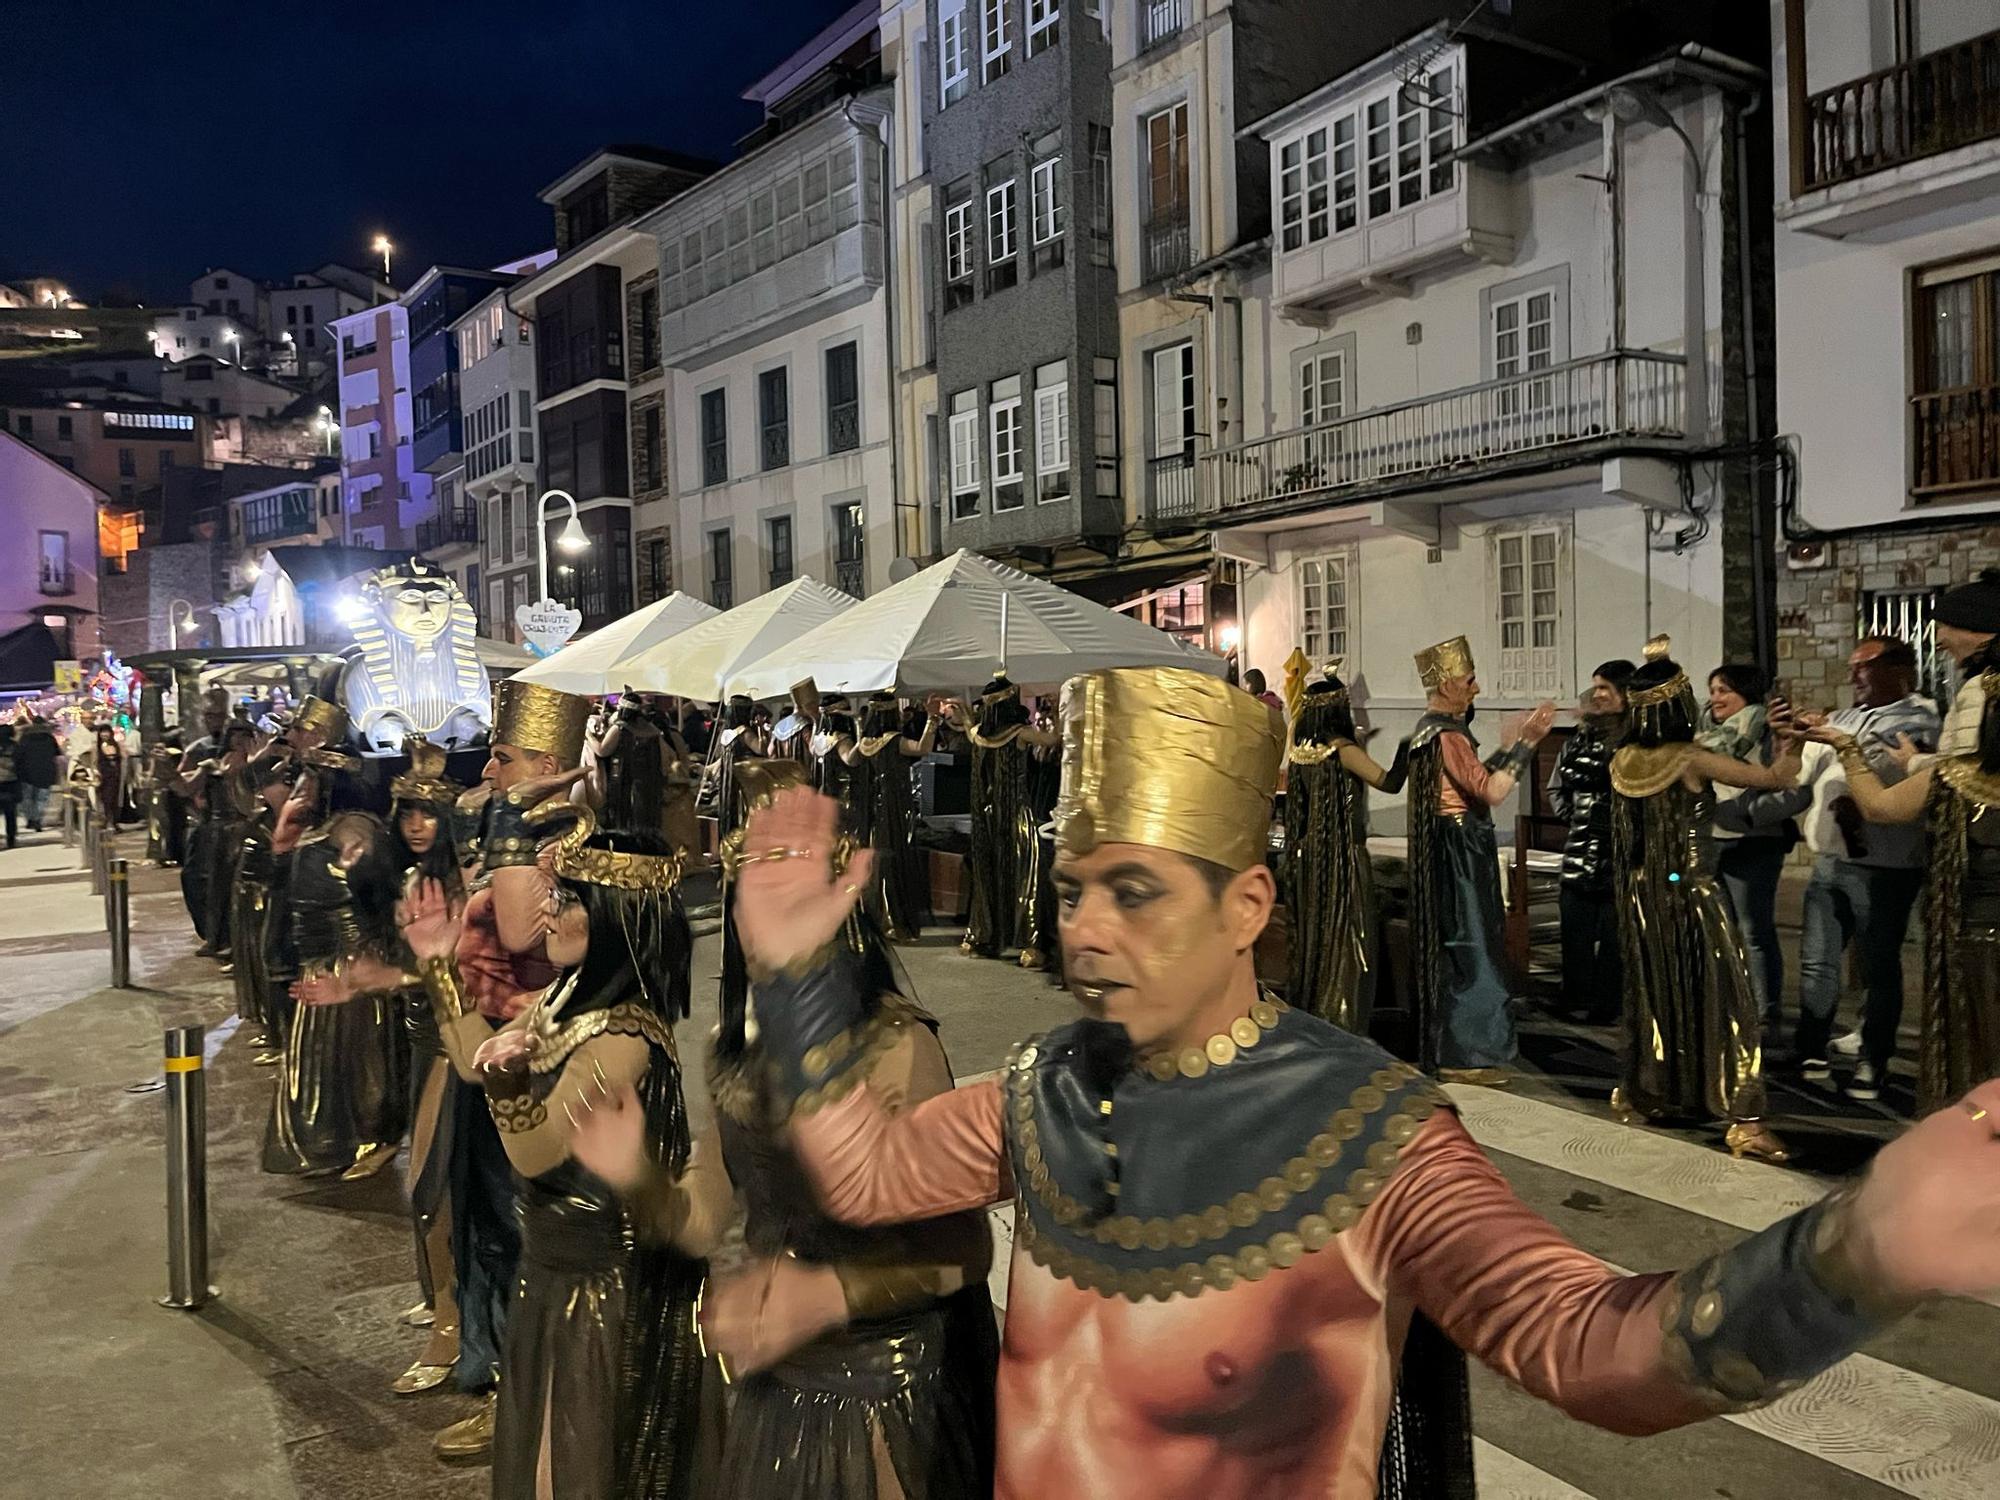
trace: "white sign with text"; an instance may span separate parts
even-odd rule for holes
[[[515,620],[525,643],[538,657],[550,656],[570,640],[579,630],[582,620],[581,612],[547,598],[536,602],[519,605],[515,611]]]

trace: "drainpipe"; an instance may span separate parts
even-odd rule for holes
[[[892,136],[895,116],[892,106],[881,110],[873,124],[865,125],[854,117],[855,96],[843,106],[843,116],[858,129],[865,129],[876,144],[880,182],[884,267],[883,306],[891,402],[890,417],[890,455],[892,474],[892,528],[898,558],[922,551],[922,503],[908,507],[902,497],[902,442],[897,439],[903,413],[899,381],[900,364],[896,309],[899,290],[894,247],[897,237],[889,220],[897,208],[894,195]],[[914,548],[907,547],[901,512],[907,509],[916,511],[918,536]],[[857,380],[866,381],[857,369]]]
[[[1750,249],[1752,232],[1747,123],[1764,105],[1765,96],[1761,91],[1753,94],[1747,107],[1733,112],[1738,240],[1738,275],[1745,365],[1746,423],[1752,456],[1746,461],[1749,472],[1750,540],[1752,559],[1751,600],[1756,662],[1768,672],[1775,670],[1775,604],[1769,571],[1773,565],[1771,515],[1756,454],[1762,435],[1754,293]]]

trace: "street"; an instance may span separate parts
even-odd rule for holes
[[[471,1497],[487,1492],[485,1469],[447,1470],[429,1454],[430,1436],[471,1404],[445,1391],[401,1399],[387,1389],[422,1341],[395,1318],[417,1295],[399,1172],[354,1185],[264,1175],[255,1162],[273,1083],[235,1027],[226,980],[194,948],[172,871],[134,870],[133,990],[109,991],[101,912],[76,853],[46,833],[0,856],[0,1199],[11,1207],[0,1228],[0,1409],[37,1416],[10,1426],[4,1493],[46,1500],[96,1500],[109,1494],[178,1493],[233,1500]],[[2000,1491],[2000,1310],[1959,1300],[1933,1305],[1776,1407],[1635,1444],[1579,1425],[1475,1368],[1474,1397],[1483,1496],[1514,1500],[1911,1496],[1982,1500]],[[1456,1090],[1464,1120],[1526,1200],[1594,1254],[1635,1271],[1685,1265],[1808,1202],[1893,1128],[1888,1109],[1832,1104],[1824,1094],[1777,1087],[1773,1121],[1815,1172],[1733,1162],[1710,1140],[1618,1126],[1606,1116],[1611,1034],[1554,1023],[1537,1010],[1523,1018],[1524,1076],[1508,1091]],[[126,1092],[157,1074],[162,1025],[208,1023],[209,1188],[216,1301],[193,1315],[156,1307],[165,1286],[161,1094]],[[965,958],[942,932],[901,952],[919,1000],[938,1015],[960,1081],[997,1067],[1010,1043],[1070,1015],[1067,996],[1012,966]],[[694,1112],[705,1116],[698,1043],[712,1024],[717,944],[711,921],[697,923],[696,1016],[680,1030]]]

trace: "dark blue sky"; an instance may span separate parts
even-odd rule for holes
[[[228,0],[0,0],[0,281],[44,273],[64,277],[89,301],[122,283],[150,301],[174,300],[189,279],[213,264],[272,278],[334,258],[364,264],[374,232],[390,233],[399,285],[436,260],[486,266],[550,244],[550,213],[533,195],[598,144],[641,142],[722,158],[757,118],[739,92],[851,4],[851,0],[479,0],[405,0],[402,4]]]

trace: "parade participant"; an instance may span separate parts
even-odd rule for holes
[[[1610,758],[1623,724],[1626,684],[1635,668],[1630,661],[1619,659],[1600,663],[1580,704],[1578,725],[1564,743],[1547,786],[1550,809],[1569,824],[1564,846],[1559,901],[1562,954],[1562,999],[1567,1012],[1592,1024],[1609,1024],[1619,1015],[1622,974],[1617,908],[1612,881]]]
[[[741,920],[759,974],[758,1015],[773,1082],[794,1105],[791,1145],[834,1217],[862,1225],[922,1219],[1015,1198],[1016,1230],[998,1391],[996,1496],[1174,1500],[1313,1495],[1335,1500],[1472,1494],[1466,1411],[1416,1404],[1410,1366],[1425,1319],[1507,1378],[1576,1417],[1635,1436],[1768,1402],[1846,1355],[1927,1294],[1978,1292],[2000,1281],[1998,1081],[1890,1144],[1859,1181],[1682,1274],[1622,1275],[1580,1250],[1520,1202],[1430,1083],[1364,1040],[1259,995],[1253,953],[1276,893],[1263,856],[1282,730],[1268,709],[1212,678],[1177,668],[1088,673],[1064,689],[1064,788],[1056,816],[1067,972],[1089,1015],[1019,1048],[1002,1079],[960,1087],[891,1117],[866,1076],[873,1054],[858,970],[836,944],[866,869],[833,870],[834,812],[809,794],[789,794],[752,820],[746,841]]]
[[[389,971],[390,982],[369,985],[341,1006],[298,1005],[293,1011],[262,1157],[263,1170],[276,1174],[321,1175],[339,1172],[346,1181],[372,1176],[394,1158],[407,1122],[409,1056],[394,978],[402,973],[394,913],[402,882],[398,850],[388,829],[370,813],[335,811],[339,780],[359,771],[358,759],[318,748],[300,757],[305,764],[273,835],[274,848],[290,855],[287,888],[293,957],[305,1000],[321,974],[341,975],[351,964],[371,962]]]
[[[570,1157],[569,1140],[577,1119],[614,1090],[632,1088],[645,1121],[645,1149],[671,1174],[685,1169],[690,1140],[671,1025],[688,1014],[691,938],[677,892],[682,863],[655,833],[599,834],[589,809],[555,804],[537,812],[575,818],[550,860],[557,885],[543,918],[545,951],[560,975],[514,1022],[495,1034],[462,994],[453,961],[459,926],[441,886],[428,882],[406,907],[404,933],[420,963],[447,1052],[480,1077],[506,1152],[520,1178],[522,1245],[493,1442],[495,1500],[611,1500],[612,1496],[693,1497],[703,1368],[693,1318],[703,1265],[657,1243],[636,1244],[611,1189]]]
[[[712,1041],[708,1074],[716,1124],[695,1144],[685,1171],[676,1178],[649,1158],[637,1095],[620,1088],[581,1117],[571,1143],[575,1159],[619,1190],[640,1230],[698,1257],[715,1252],[743,1199],[744,1240],[754,1266],[710,1284],[703,1295],[705,1343],[735,1387],[718,1475],[703,1492],[712,1500],[947,1500],[991,1494],[996,1325],[986,1283],[993,1241],[981,1214],[965,1212],[904,1229],[856,1229],[826,1216],[787,1141],[788,1103],[768,1088],[768,1060],[744,1012],[725,1016]],[[892,1115],[952,1089],[952,1073],[932,1018],[899,994],[880,933],[859,910],[840,939],[861,960],[864,1025],[880,1027],[866,1074]],[[768,1316],[771,1308],[801,1308],[801,1316]]]
[[[841,754],[850,778],[846,798],[849,828],[856,840],[876,850],[871,879],[862,906],[887,941],[908,942],[920,936],[928,889],[914,840],[919,813],[910,762],[928,756],[935,743],[937,720],[930,716],[920,737],[913,739],[903,735],[900,707],[893,692],[872,695],[857,739]]]
[[[776,722],[770,735],[770,753],[773,758],[791,759],[806,765],[812,764],[811,741],[817,731],[821,714],[820,696],[816,685],[810,677],[794,684],[790,690],[792,710]]]
[[[1286,745],[1283,882],[1289,922],[1290,962],[1287,997],[1291,1004],[1358,1035],[1368,1035],[1376,977],[1376,915],[1373,873],[1368,851],[1367,788],[1399,793],[1408,777],[1409,744],[1400,744],[1391,768],[1382,768],[1358,744],[1348,688],[1339,676],[1337,658],[1305,690]]]
[[[746,696],[732,695],[720,716],[705,775],[706,798],[724,835],[740,824],[740,801],[733,784],[734,767],[739,760],[764,758],[769,741],[755,723],[756,705]]]
[[[191,921],[205,948],[208,944],[209,906],[207,884],[213,865],[211,842],[220,831],[207,829],[206,810],[199,795],[203,766],[222,755],[225,734],[230,722],[228,699],[225,690],[215,687],[203,695],[199,716],[203,733],[187,746],[179,765],[174,787],[184,830],[180,884]]]
[[[5,832],[5,846],[10,849],[18,846],[18,815],[20,803],[20,785],[16,768],[16,732],[12,723],[0,723],[0,816],[4,816]]]
[[[835,693],[822,701],[818,726],[808,747],[811,761],[811,785],[847,807],[851,794],[851,777],[847,759],[855,743],[857,727],[848,696]]]
[[[592,801],[606,827],[629,830],[658,828],[672,849],[693,851],[700,843],[694,808],[694,778],[700,766],[669,717],[652,709],[640,696],[627,691],[594,744],[595,763],[589,783]]]
[[[1613,789],[1613,879],[1619,910],[1625,1013],[1624,1081],[1611,1097],[1614,1114],[1656,1121],[1727,1122],[1726,1141],[1731,1154],[1782,1164],[1791,1153],[1761,1119],[1765,1105],[1759,1005],[1745,952],[1717,878],[1710,829],[1714,784],[1776,791],[1792,785],[1800,766],[1797,745],[1788,741],[1768,768],[1704,748],[1695,742],[1699,710],[1687,675],[1670,659],[1668,638],[1656,636],[1627,684],[1625,724],[1609,770]]]
[[[1956,661],[1962,680],[1945,718],[1936,755],[1927,755],[1907,736],[1899,737],[1893,755],[1910,773],[1892,786],[1883,784],[1861,742],[1847,729],[1826,723],[1807,730],[1808,738],[1834,747],[1860,815],[1872,824],[1896,825],[1926,820],[1929,842],[1924,910],[1924,981],[1919,1043],[1917,1105],[1923,1114],[1941,1109],[1968,1085],[2000,1071],[2000,816],[1986,816],[2000,805],[2000,570],[1986,569],[1976,580],[1945,592],[1935,608],[1935,641]]]
[[[983,689],[976,717],[955,701],[946,705],[947,721],[966,735],[972,746],[971,850],[968,859],[970,914],[960,952],[989,958],[1018,947],[1020,967],[1033,970],[1046,967],[1037,896],[1044,874],[1037,831],[1040,823],[1032,793],[1031,751],[1052,748],[1058,741],[1052,733],[1032,725],[1018,688],[1002,672]]]
[[[1780,1034],[1785,958],[1777,934],[1776,901],[1780,878],[1794,834],[1788,819],[1765,821],[1754,818],[1740,788],[1718,785],[1712,832],[1716,845],[1716,872],[1737,927],[1763,1023],[1767,1045]],[[1758,766],[1769,766],[1777,751],[1771,720],[1769,675],[1752,663],[1724,663],[1709,675],[1707,704],[1695,738],[1700,747]]]
[[[1427,708],[1412,737],[1409,810],[1410,946],[1415,983],[1414,1050],[1419,1066],[1450,1082],[1501,1084],[1517,1053],[1508,982],[1503,973],[1499,946],[1504,917],[1492,811],[1510,796],[1553,721],[1554,705],[1544,702],[1511,730],[1503,726],[1501,750],[1482,763],[1469,728],[1480,687],[1469,643],[1461,635],[1418,652],[1416,662],[1427,696]]]
[[[235,869],[249,823],[262,806],[250,767],[258,738],[253,726],[234,719],[223,730],[221,754],[200,764],[194,783],[195,799],[204,812],[198,856],[206,866],[198,883],[204,899],[204,921],[197,925],[205,940],[198,953],[218,958],[227,969],[233,961],[231,906]]]
[[[143,779],[148,837],[145,859],[148,865],[160,868],[180,868],[185,860],[186,804],[189,787],[179,772],[184,753],[179,731],[168,731],[147,754],[147,770]]]
[[[288,920],[286,913],[271,906],[274,865],[273,839],[278,816],[291,795],[292,768],[283,762],[263,758],[246,768],[246,781],[256,799],[252,816],[245,825],[233,873],[230,918],[232,938],[232,978],[237,1014],[249,1030],[258,1065],[273,1065],[283,1057],[282,1021],[271,1012],[271,924]]]

